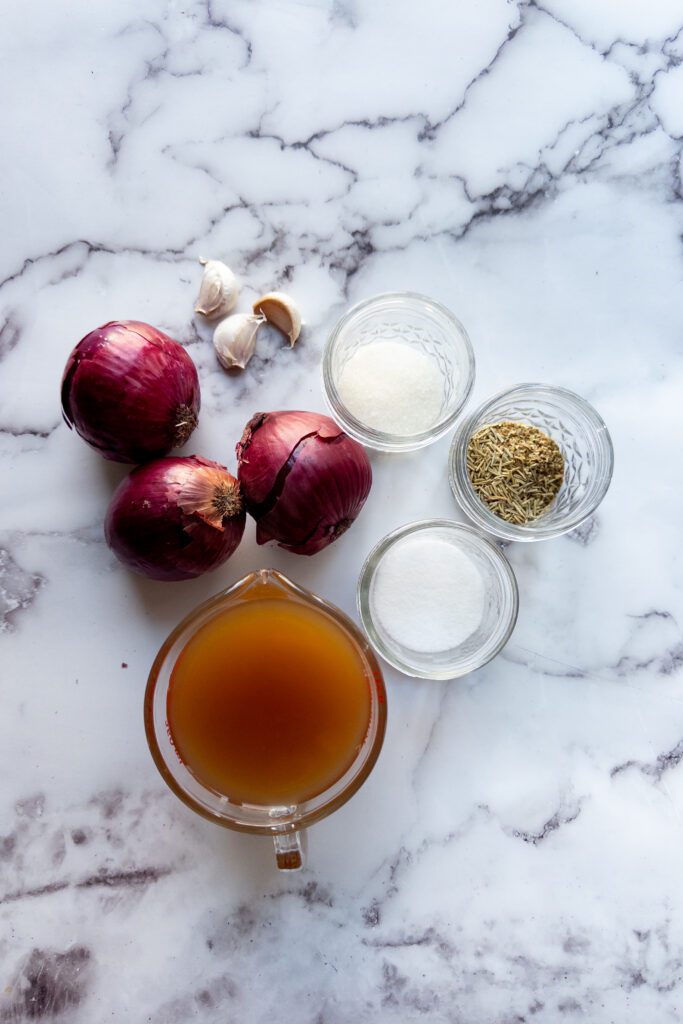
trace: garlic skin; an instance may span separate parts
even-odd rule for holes
[[[265,317],[252,314],[234,314],[221,321],[214,331],[213,342],[217,357],[222,366],[227,369],[244,369],[254,353],[256,345],[256,337],[258,329],[265,320]]]
[[[263,296],[253,304],[254,313],[263,315],[267,321],[277,328],[288,337],[291,347],[293,347],[299,336],[302,324],[301,312],[297,303],[288,295],[282,292],[272,292]]]
[[[204,265],[204,273],[196,306],[194,311],[211,320],[227,316],[235,307],[239,292],[239,286],[235,275],[227,265],[217,260],[200,259],[200,264]]]

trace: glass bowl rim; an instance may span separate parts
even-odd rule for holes
[[[380,539],[373,547],[363,562],[359,575],[356,590],[357,611],[364,631],[373,648],[391,666],[408,677],[430,680],[454,680],[482,668],[497,656],[510,639],[517,621],[519,610],[519,589],[515,573],[506,555],[498,544],[477,527],[447,518],[437,517],[412,521],[393,530]],[[510,611],[509,618],[498,642],[487,657],[462,671],[448,667],[437,671],[421,669],[402,661],[384,645],[376,630],[370,608],[369,593],[371,582],[384,556],[396,542],[404,537],[434,528],[443,529],[472,538],[487,554],[505,582],[501,586],[508,594],[510,601]],[[367,594],[367,616],[363,606],[363,597]]]
[[[478,528],[487,531],[500,539],[523,542],[532,542],[556,538],[575,529],[595,512],[609,490],[614,468],[614,447],[608,427],[593,405],[576,392],[563,386],[539,382],[524,382],[502,389],[491,396],[468,414],[459,425],[453,437],[448,455],[449,479],[452,492],[460,508],[471,518]],[[476,422],[484,418],[487,411],[502,399],[519,393],[540,392],[567,400],[583,414],[604,446],[605,463],[602,482],[595,501],[587,509],[578,515],[570,516],[553,526],[544,528],[542,517],[528,524],[512,524],[498,518],[478,496],[471,485],[464,461],[466,457],[466,442]]]
[[[376,294],[360,301],[351,307],[341,316],[332,329],[324,346],[321,364],[324,397],[333,417],[349,435],[370,448],[386,452],[402,452],[416,450],[436,441],[450,430],[462,412],[469,399],[476,377],[476,362],[473,347],[466,328],[450,309],[438,301],[420,293],[409,291],[390,291]],[[465,384],[460,402],[452,411],[427,430],[411,435],[405,435],[382,431],[370,427],[359,420],[347,409],[340,396],[335,383],[331,363],[334,350],[342,331],[366,309],[388,302],[427,306],[430,313],[434,312],[445,319],[454,333],[459,336],[467,353]]]

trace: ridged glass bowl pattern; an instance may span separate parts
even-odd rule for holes
[[[499,546],[471,526],[451,520],[431,519],[408,524],[392,532],[382,539],[369,554],[361,570],[357,591],[357,604],[362,625],[373,647],[387,662],[407,675],[428,679],[450,679],[460,677],[481,667],[493,658],[507,642],[514,628],[518,611],[518,589],[513,570]],[[405,539],[416,534],[428,535],[454,545],[468,557],[478,569],[484,583],[485,592],[484,613],[479,627],[470,637],[451,649],[435,652],[418,652],[407,647],[396,637],[389,635],[376,614],[373,605],[374,586],[377,574],[388,551]]]
[[[595,511],[607,492],[613,471],[613,447],[606,425],[594,408],[578,395],[564,388],[542,384],[520,384],[491,398],[466,418],[458,427],[451,446],[449,464],[451,488],[461,508],[478,527],[506,540],[535,541],[555,537],[575,529]],[[471,437],[483,426],[506,420],[536,426],[556,441],[562,452],[565,464],[564,480],[556,498],[540,517],[522,525],[508,523],[494,514],[475,492],[467,470],[467,450]]]
[[[475,366],[473,350],[466,330],[457,318],[445,307],[426,296],[407,292],[381,294],[357,304],[344,315],[333,330],[323,352],[322,369],[324,395],[333,417],[348,434],[369,448],[390,452],[416,450],[432,443],[451,429],[467,400],[474,382]],[[338,383],[344,367],[356,350],[379,340],[401,341],[418,348],[433,361],[439,372],[443,387],[441,407],[437,420],[427,431],[406,435],[379,431],[358,420],[345,405],[338,391]]]

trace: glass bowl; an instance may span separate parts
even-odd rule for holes
[[[369,554],[361,570],[357,591],[357,604],[362,625],[374,649],[391,665],[405,674],[419,678],[443,680],[460,677],[483,666],[497,654],[507,642],[515,626],[518,610],[518,588],[512,567],[498,545],[468,525],[445,519],[432,519],[412,523],[399,528],[382,539]],[[429,534],[453,544],[475,564],[483,577],[485,588],[485,603],[482,621],[477,630],[459,645],[437,653],[416,651],[401,644],[384,629],[373,611],[374,588],[378,571],[387,552],[406,538],[420,533]]]
[[[514,541],[537,541],[558,536],[574,529],[595,511],[609,487],[613,469],[613,447],[606,425],[593,407],[578,395],[564,388],[543,384],[520,384],[491,398],[465,419],[456,432],[450,449],[449,468],[451,488],[461,508],[477,526],[503,539]],[[562,452],[565,463],[564,480],[555,499],[541,516],[523,525],[509,523],[495,515],[476,493],[471,483],[466,464],[467,450],[470,439],[479,428],[504,420],[525,423],[538,427],[556,441]]]
[[[416,450],[430,444],[442,436],[451,428],[465,404],[472,388],[475,374],[474,353],[465,328],[449,310],[434,300],[419,294],[404,292],[381,294],[358,303],[344,315],[333,330],[326,344],[322,359],[323,392],[333,417],[348,434],[369,448],[389,452]],[[441,407],[437,420],[430,428],[418,433],[404,435],[377,430],[358,419],[347,409],[339,393],[338,384],[343,369],[350,357],[360,348],[380,340],[398,341],[418,348],[431,359],[438,370],[443,386]]]

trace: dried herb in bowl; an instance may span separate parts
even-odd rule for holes
[[[557,495],[564,478],[564,459],[558,444],[538,427],[511,421],[504,421],[482,427],[470,439],[467,450],[467,469],[474,489],[478,495],[499,518],[514,524],[526,523],[540,516]]]

